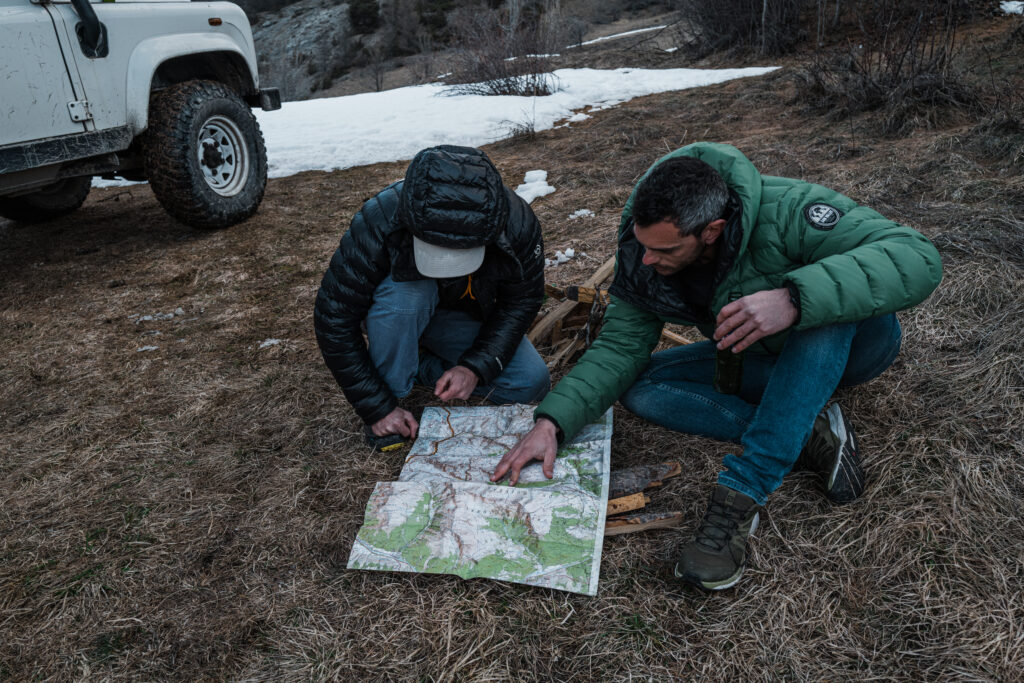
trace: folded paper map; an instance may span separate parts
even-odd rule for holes
[[[521,405],[425,409],[418,434],[397,482],[379,482],[367,504],[364,521],[349,557],[348,568],[450,574],[466,578],[487,578],[596,595],[608,497],[611,411],[560,448],[552,480],[544,477],[539,462],[524,468],[516,487],[488,481],[501,457],[533,426],[533,407]]]

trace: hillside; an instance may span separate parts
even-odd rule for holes
[[[0,221],[0,673],[0,679],[217,680],[397,679],[401,680],[848,679],[1016,680],[1024,668],[1024,438],[1021,321],[1024,317],[1024,128],[1013,110],[950,108],[901,135],[882,134],[884,115],[870,111],[839,118],[818,112],[798,77],[808,58],[797,54],[768,76],[633,100],[566,128],[516,136],[484,148],[512,186],[529,170],[544,169],[557,191],[533,203],[544,230],[546,256],[570,246],[589,255],[546,271],[551,283],[578,283],[612,253],[619,211],[639,175],[664,152],[701,139],[733,143],[765,174],[804,178],[839,190],[932,238],[944,259],[945,281],[925,304],[899,315],[905,331],[901,357],[882,377],[838,396],[856,426],[869,478],[867,495],[851,507],[829,507],[807,474],[792,474],[767,504],[744,581],[735,591],[709,596],[679,589],[665,564],[700,516],[724,445],[655,428],[615,406],[614,467],[679,459],[684,472],[659,491],[654,509],[680,509],[690,520],[683,529],[610,538],[605,541],[599,597],[589,598],[487,581],[345,570],[346,560],[374,483],[396,478],[402,455],[366,452],[356,416],[325,369],[312,332],[312,306],[322,273],[351,217],[365,199],[404,173],[405,161],[272,179],[257,216],[225,232],[196,233],[168,218],[145,185],[95,190],[79,213],[41,226],[23,227]],[[995,83],[1009,106],[1024,88],[1024,31],[999,16],[970,26],[963,66],[976,81]],[[416,412],[432,398],[417,390],[410,404]],[[568,217],[582,207],[594,212],[592,219]]]

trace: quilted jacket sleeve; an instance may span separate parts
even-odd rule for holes
[[[350,228],[343,237],[323,278],[315,303],[314,322],[317,340],[326,364],[347,398],[364,422],[371,424],[384,417],[397,406],[397,400],[372,364],[361,330],[361,321],[365,319],[371,304],[374,290],[389,273],[390,268],[381,230],[374,228],[387,219],[379,195],[366,203],[353,219]]]
[[[791,259],[804,265],[788,273],[786,279],[800,289],[801,317],[797,329],[806,329],[830,324],[856,321],[893,312],[919,304],[938,286],[942,276],[941,258],[933,244],[917,231],[888,219],[872,209],[857,205],[849,198],[820,186],[803,183],[795,186],[778,202],[777,209],[783,213],[776,218],[783,229],[784,248]],[[807,211],[823,204],[843,213],[834,226],[825,229],[812,223]]]
[[[481,327],[475,340],[459,360],[459,364],[468,368],[479,376],[481,384],[489,384],[507,367],[524,335],[535,318],[543,300],[544,292],[544,261],[541,228],[532,210],[519,198],[513,195],[510,199],[509,221],[515,225],[509,230],[512,247],[522,268],[522,277],[503,280],[497,283],[494,311]]]
[[[535,417],[550,417],[561,428],[564,439],[571,439],[582,427],[598,418],[633,384],[637,377],[648,365],[652,351],[659,340],[663,324],[655,314],[640,309],[613,296],[598,337],[569,373],[564,377],[539,405],[535,412]]]

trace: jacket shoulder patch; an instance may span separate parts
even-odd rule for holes
[[[827,231],[832,230],[843,216],[844,214],[836,208],[828,204],[817,202],[806,206],[803,211],[805,218],[812,227],[819,230]]]

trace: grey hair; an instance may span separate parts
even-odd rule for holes
[[[683,236],[697,234],[708,224],[723,217],[729,200],[729,189],[721,175],[711,166],[696,158],[685,156],[679,156],[662,161],[642,180],[637,189],[633,207],[633,217],[636,224],[642,227],[666,220],[673,222]]]

